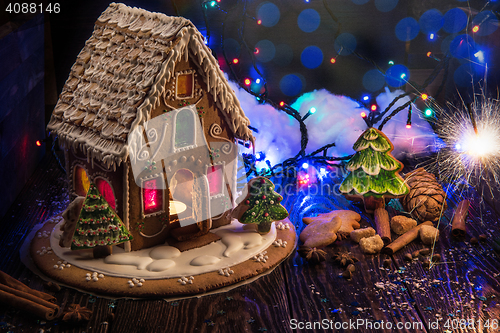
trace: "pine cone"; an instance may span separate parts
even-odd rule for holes
[[[427,221],[436,221],[447,208],[446,198],[446,194],[443,190],[442,186],[437,182],[436,178],[433,174],[426,172],[424,168],[419,168],[407,174],[404,178],[410,189],[410,191],[407,195],[400,199],[402,205],[405,210],[422,222]]]

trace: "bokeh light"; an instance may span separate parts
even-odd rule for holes
[[[297,21],[299,28],[304,32],[309,33],[314,31],[319,27],[321,20],[319,13],[316,10],[312,9],[304,9],[299,15]]]
[[[294,74],[288,74],[283,77],[280,81],[280,88],[283,94],[287,95],[288,96],[295,96],[301,93],[303,86],[302,81],[298,75]]]
[[[336,50],[339,55],[341,55],[345,56],[350,54],[356,49],[357,43],[356,39],[352,34],[348,33],[341,33],[336,39],[334,43],[335,50]]]
[[[410,17],[405,17],[407,18],[404,18],[398,22],[395,28],[395,33],[397,38],[402,41],[409,41],[415,38],[418,34],[420,30],[420,27],[418,23],[414,18]]]
[[[384,87],[385,83],[385,79],[383,74],[378,70],[374,69],[372,69],[365,73],[363,77],[362,81],[364,88],[368,90],[369,91],[374,92],[379,90]]]
[[[435,9],[430,9],[422,14],[419,20],[419,25],[422,32],[426,34],[435,33],[441,29],[444,23],[443,16],[439,10]]]
[[[301,61],[303,65],[307,68],[312,69],[319,67],[323,61],[323,54],[320,48],[319,48],[315,46],[309,46],[305,48],[301,54]]]
[[[274,4],[271,2],[266,2],[268,1],[261,3],[257,8],[257,19],[261,21],[262,25],[266,27],[272,27],[276,25],[279,21],[280,17],[280,11],[278,7]]]
[[[272,60],[275,57],[276,51],[274,44],[271,41],[267,40],[261,40],[255,44],[255,48],[256,48],[260,51],[254,55],[258,61],[264,62],[268,62]]]
[[[409,70],[406,66],[399,64],[398,64],[391,67],[386,71],[385,80],[389,86],[394,87],[399,87],[405,84],[409,79],[410,74]]]
[[[449,50],[452,56],[459,59],[464,58],[468,58],[471,54],[475,53],[476,46],[474,41],[472,37],[466,34],[462,34],[455,37],[451,42],[449,46]]]
[[[451,33],[457,33],[463,30],[467,25],[468,18],[466,14],[462,9],[458,8],[453,8],[447,11],[443,17],[443,28],[446,32]]]

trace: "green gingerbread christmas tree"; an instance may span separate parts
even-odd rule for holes
[[[269,232],[273,221],[278,221],[288,217],[288,212],[280,203],[283,198],[278,193],[274,191],[274,185],[271,181],[264,177],[258,177],[251,180],[248,185],[249,189],[249,192],[245,200],[239,205],[244,205],[247,210],[243,213],[239,219],[240,222],[246,224],[252,223],[258,225],[258,231],[263,234]]]
[[[410,191],[402,178],[399,174],[403,167],[402,163],[392,156],[391,152],[394,148],[389,139],[380,131],[374,128],[369,128],[358,138],[353,147],[356,152],[354,156],[349,160],[346,167],[349,173],[340,186],[340,191],[348,198],[352,200],[361,200],[365,201],[367,197],[372,197],[376,199],[390,198],[394,198],[406,195]]]
[[[102,196],[97,187],[91,183],[76,225],[72,240],[71,249],[76,250],[95,248],[101,246],[107,246],[119,244],[133,239],[129,232],[120,219]]]

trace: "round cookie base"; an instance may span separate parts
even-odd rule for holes
[[[216,271],[195,275],[193,283],[180,284],[179,277],[164,279],[149,279],[144,282],[141,287],[132,287],[129,283],[130,277],[124,277],[104,276],[95,282],[92,280],[88,281],[84,278],[89,271],[73,265],[63,270],[53,268],[61,259],[53,252],[40,256],[36,251],[43,247],[50,247],[50,237],[33,237],[29,247],[31,259],[40,271],[48,277],[62,284],[75,289],[93,294],[111,297],[148,298],[165,298],[197,296],[242,282],[256,277],[273,269],[291,254],[295,247],[296,233],[292,223],[288,222],[290,229],[277,229],[277,239],[288,242],[286,247],[271,245],[266,250],[268,259],[264,262],[250,259],[231,267],[234,273],[229,276],[223,275]],[[56,224],[49,220],[39,229],[37,233],[51,233]]]

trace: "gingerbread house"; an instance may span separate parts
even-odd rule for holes
[[[71,196],[84,196],[90,183],[94,182],[103,196],[120,217],[135,239],[124,246],[128,251],[157,245],[172,236],[181,241],[205,234],[209,229],[228,222],[228,211],[234,201],[231,184],[235,183],[235,140],[253,141],[249,123],[238,101],[201,34],[189,20],[113,3],[99,16],[92,34],[79,54],[61,93],[47,128],[57,139],[64,150]],[[169,152],[168,159],[140,159],[161,145],[161,151]],[[149,130],[151,122],[156,122],[157,136],[151,136]]]

